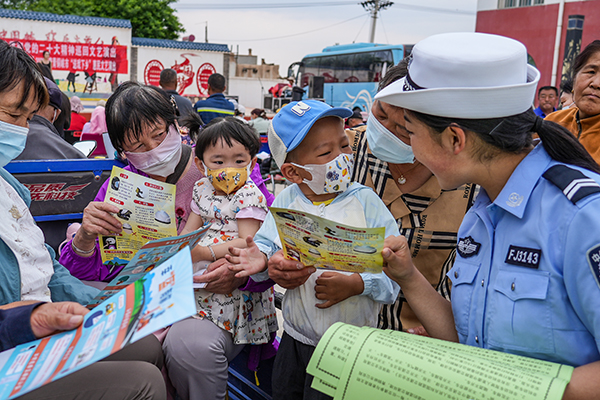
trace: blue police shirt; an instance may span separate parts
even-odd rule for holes
[[[448,276],[452,281],[452,308],[460,343],[577,366],[600,360],[600,185],[600,175],[575,166],[567,166],[551,159],[541,144],[529,153],[517,167],[496,199],[492,203],[483,189],[465,217],[458,233],[457,259]],[[561,188],[553,181],[562,182]]]
[[[205,100],[200,100],[194,105],[194,109],[200,114],[204,124],[208,123],[213,119],[219,117],[234,116],[235,105],[230,101],[221,93],[214,93]]]

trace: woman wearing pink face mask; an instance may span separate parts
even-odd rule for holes
[[[176,113],[167,93],[158,88],[139,84],[135,82],[127,82],[120,86],[108,100],[105,111],[107,128],[112,143],[116,150],[126,158],[129,164],[125,169],[161,181],[177,185],[175,202],[178,232],[183,229],[190,213],[193,184],[203,176],[193,161],[194,155],[191,147],[181,143],[176,117]],[[104,235],[122,231],[122,223],[113,215],[120,211],[117,206],[103,203],[108,185],[108,179],[97,194],[95,200],[85,208],[81,227],[70,242],[66,243],[62,248],[60,259],[63,265],[67,265],[72,275],[82,280],[110,282],[122,269],[102,264],[97,238],[100,234]],[[226,281],[232,283],[233,279]]]
[[[193,183],[203,176],[193,162],[193,152],[190,146],[182,145],[176,123],[176,115],[167,94],[157,88],[128,82],[120,86],[108,100],[105,110],[106,126],[112,143],[116,150],[128,160],[129,164],[125,169],[160,181],[177,184],[176,199],[176,213],[178,217],[178,230],[183,229],[188,216]],[[102,264],[97,238],[100,233],[104,235],[122,231],[121,222],[113,216],[119,211],[118,207],[103,203],[108,185],[108,179],[91,203],[85,208],[81,227],[70,242],[62,248],[60,258],[69,267],[70,273],[81,280],[92,281],[109,281],[117,275],[121,268],[113,268]]]

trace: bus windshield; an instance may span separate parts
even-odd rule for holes
[[[305,98],[318,98],[333,106],[341,106],[368,111],[371,106],[379,81],[385,74],[388,68],[398,63],[404,57],[410,53],[412,46],[406,45],[398,45],[392,46],[367,43],[359,43],[350,45],[338,45],[325,48],[322,53],[308,55],[303,58],[298,71],[299,77],[298,81],[305,90]]]

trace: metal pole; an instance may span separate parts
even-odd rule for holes
[[[374,43],[375,34],[376,28],[376,24],[377,16],[379,8],[379,0],[373,0],[374,5],[371,11],[371,28],[369,40],[370,43]]]
[[[208,21],[206,21],[205,28],[205,43],[208,43]]]
[[[555,42],[553,58],[552,66],[551,85],[556,87],[558,59],[559,57],[559,51],[561,39],[562,31],[563,20],[564,10],[564,6],[565,0],[560,0],[558,13],[557,28],[555,38]]]

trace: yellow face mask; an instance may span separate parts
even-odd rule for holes
[[[215,189],[228,194],[235,192],[245,184],[250,174],[249,168],[250,170],[252,163],[251,161],[246,167],[238,168],[229,167],[218,169],[210,169],[205,166],[205,174]]]

